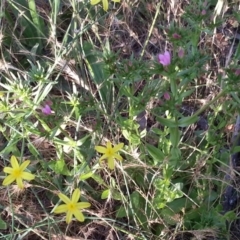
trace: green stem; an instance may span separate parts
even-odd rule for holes
[[[146,47],[149,42],[149,40],[151,36],[153,30],[156,22],[157,20],[158,15],[159,17],[160,8],[162,4],[162,1],[161,1],[157,4],[156,9],[156,11],[152,24],[150,28],[149,33],[145,42],[144,43],[142,51],[140,55],[140,59],[141,61],[144,54]]]
[[[227,91],[228,90],[222,90],[215,98],[210,101],[205,105],[193,114],[192,117],[198,116],[199,115],[206,110],[209,106],[215,102],[224,95]]]

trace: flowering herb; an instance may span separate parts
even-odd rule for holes
[[[113,170],[115,166],[114,159],[116,159],[120,161],[122,161],[122,157],[118,154],[116,153],[123,148],[124,144],[122,143],[118,144],[114,147],[112,147],[112,145],[110,141],[108,141],[106,145],[106,147],[98,146],[95,147],[95,150],[100,153],[101,153],[105,154],[98,160],[101,161],[107,158],[108,163],[108,167],[112,170]]]
[[[160,54],[158,55],[158,59],[161,65],[162,64],[163,66],[167,66],[170,65],[171,61],[171,57],[170,52],[166,51],[165,52],[164,54]]]
[[[8,174],[9,174],[4,180],[2,184],[4,186],[10,185],[12,182],[16,181],[19,188],[22,189],[24,188],[23,181],[24,180],[32,180],[36,177],[32,174],[24,171],[30,163],[30,160],[28,160],[24,161],[20,166],[17,159],[15,156],[12,156],[10,160],[11,164],[12,167],[4,167],[3,171]]]
[[[43,114],[48,115],[49,115],[53,112],[52,111],[49,105],[47,104],[46,103],[44,107],[41,108],[43,109],[41,109]]]
[[[73,214],[77,220],[81,222],[83,222],[85,218],[84,217],[84,216],[80,210],[83,209],[87,208],[91,206],[91,204],[87,202],[78,202],[80,197],[80,191],[79,189],[75,189],[72,195],[72,198],[70,199],[65,195],[61,193],[58,194],[58,197],[66,204],[62,204],[56,207],[56,208],[53,212],[57,214],[62,213],[66,213],[66,223],[69,224],[72,220]]]

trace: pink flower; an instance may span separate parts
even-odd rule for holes
[[[180,39],[181,37],[179,34],[175,33],[173,33],[172,36],[174,39]]]
[[[236,69],[235,74],[237,76],[239,76],[240,74],[240,69]]]
[[[165,100],[170,100],[170,94],[167,92],[165,92],[163,96]]]
[[[207,13],[205,9],[204,8],[201,12],[201,15],[206,15],[206,13]]]
[[[179,48],[178,52],[178,56],[179,58],[183,58],[184,56],[184,49],[183,48]]]
[[[171,57],[170,52],[166,51],[165,52],[164,54],[160,54],[158,55],[158,59],[161,65],[162,64],[163,66],[167,66],[170,65],[171,61]]]
[[[44,107],[41,108],[43,109],[41,109],[43,114],[48,115],[49,115],[53,112],[52,111],[49,105],[47,104],[46,103]]]

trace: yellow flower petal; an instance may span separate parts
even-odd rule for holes
[[[77,203],[80,197],[80,190],[79,189],[75,189],[72,196],[72,201],[73,203]]]
[[[84,220],[85,219],[83,214],[79,211],[75,211],[74,214],[74,215],[78,221],[83,222]]]
[[[73,214],[69,211],[68,210],[66,217],[66,223],[69,224],[72,220],[72,216]]]
[[[12,155],[10,160],[11,164],[12,167],[15,168],[19,168],[19,164],[16,157],[13,155]]]
[[[2,185],[5,186],[9,185],[17,179],[12,175],[10,175],[6,177],[3,182]]]
[[[114,159],[111,157],[109,158],[108,159],[108,165],[109,169],[113,170],[115,165]]]
[[[63,213],[68,211],[68,208],[66,204],[62,204],[57,207],[56,208],[53,212],[57,214],[59,213]]]
[[[108,166],[111,170],[114,169],[114,165],[115,165],[114,159],[116,159],[120,161],[122,161],[123,157],[116,153],[124,147],[124,143],[120,143],[113,147],[112,148],[112,144],[109,140],[106,144],[106,148],[100,146],[96,146],[95,148],[98,152],[103,153],[99,160],[100,162],[105,159],[109,160],[108,161]]]
[[[67,204],[71,202],[69,198],[65,195],[61,193],[59,193],[58,196],[63,202]]]
[[[22,171],[26,169],[26,167],[30,164],[30,160],[27,160],[23,162],[20,166],[20,170],[22,170]]]
[[[122,161],[122,156],[120,156],[120,155],[115,153],[113,156],[113,158],[115,158],[120,161]]]
[[[11,174],[13,172],[13,168],[9,167],[4,167],[3,172]]]
[[[29,181],[34,179],[35,177],[36,176],[32,174],[27,172],[22,172],[21,177],[22,178],[26,180],[30,180]]]
[[[102,0],[91,0],[90,4],[93,5],[99,4],[98,3]]]
[[[119,143],[121,144],[117,144],[113,149],[114,152],[116,152],[123,148],[124,144],[125,143]]]
[[[66,202],[66,204],[62,204],[55,208],[54,213],[66,213],[66,221],[68,225],[72,220],[73,215],[75,216],[77,220],[82,221],[80,222],[84,221],[84,217],[80,210],[81,209],[86,208],[91,206],[91,204],[87,202],[78,202],[78,201],[80,197],[80,188],[79,190],[78,188],[74,190],[71,200],[65,195],[61,193],[59,194],[58,195],[61,200],[65,202]]]
[[[105,154],[98,160],[101,161],[108,158],[109,157]]]
[[[107,149],[104,147],[100,146],[96,146],[95,149],[97,152],[102,153],[106,153]]]
[[[16,180],[17,184],[20,189],[23,189],[24,187],[23,183],[22,178],[17,178]]]
[[[108,141],[106,145],[107,147],[107,149],[112,149],[112,145],[110,141]]]
[[[91,204],[87,202],[80,202],[76,204],[77,209],[83,209],[87,208],[91,206]]]
[[[102,0],[103,6],[103,8],[106,12],[108,9],[108,0]]]

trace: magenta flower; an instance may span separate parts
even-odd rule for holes
[[[178,52],[178,56],[179,58],[183,58],[184,56],[184,49],[183,48],[179,48]]]
[[[174,39],[180,39],[182,37],[177,33],[173,33],[172,36]]]
[[[48,115],[49,115],[53,112],[52,111],[49,105],[47,104],[45,104],[45,106],[41,108],[43,114]]]
[[[207,13],[205,9],[204,8],[201,12],[201,15],[206,15],[206,13]]]
[[[167,101],[171,99],[169,98],[171,98],[169,93],[167,92],[165,92],[163,96],[166,101],[167,99]]]
[[[235,74],[237,76],[239,76],[240,74],[240,69],[236,69]]]
[[[162,64],[163,66],[167,66],[170,65],[171,61],[171,57],[170,52],[166,51],[165,52],[164,54],[160,54],[158,55],[158,59],[161,65]]]

